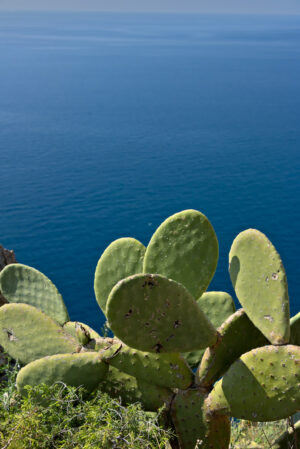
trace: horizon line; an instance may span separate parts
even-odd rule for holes
[[[124,14],[154,14],[187,15],[224,15],[263,16],[300,16],[300,12],[242,12],[210,11],[200,12],[202,11],[171,11],[167,10],[163,11],[156,11],[150,10],[142,11],[138,10],[126,11],[104,10],[94,9],[77,9],[73,10],[67,9],[22,9],[0,8],[0,12],[23,13],[29,12],[46,13],[91,13]]]

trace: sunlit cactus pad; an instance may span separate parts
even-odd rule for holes
[[[163,276],[155,274],[137,274],[121,281],[115,286],[110,294],[107,306],[107,316],[110,327],[117,337],[124,341],[128,346],[148,352],[183,352],[206,347],[217,342],[217,332],[198,306],[196,302],[184,286]]]
[[[205,215],[195,210],[186,210],[171,216],[162,223],[153,235],[147,248],[144,260],[144,273],[159,273],[184,285],[195,298],[198,298],[207,288],[215,272],[218,260],[218,242],[213,227]]]
[[[197,303],[202,310],[208,317],[212,323],[216,328],[222,325],[225,320],[236,311],[234,302],[232,298],[228,293],[220,291],[210,291],[204,293],[201,297],[197,299]]]
[[[18,374],[16,381],[18,389],[22,394],[26,394],[25,385],[35,386],[43,383],[49,385],[51,385],[57,382],[62,382],[75,387],[83,386],[87,392],[92,392],[105,377],[108,371],[108,365],[101,361],[100,355],[92,351],[78,354],[63,354],[48,356],[32,362],[21,369]]]
[[[76,352],[80,350],[78,342],[70,335],[63,331],[62,327],[51,318],[35,307],[25,304],[12,304],[3,305],[0,309],[0,344],[11,357],[18,360],[21,364],[26,364],[40,358],[50,355]]]
[[[169,408],[173,395],[173,390],[143,381],[125,373],[111,366],[106,377],[99,386],[101,390],[107,393],[112,397],[121,398],[124,405],[137,402],[141,402],[146,411],[156,411],[161,407],[165,405]]]
[[[285,271],[279,255],[273,245],[264,234],[257,230],[253,229],[249,229],[239,234],[235,239],[232,245],[229,256],[229,268],[231,280],[237,296],[244,309],[251,320],[261,331],[272,344],[284,344],[289,342],[290,334],[288,286]]]
[[[88,340],[92,339],[93,340],[101,339],[101,336],[89,326],[84,323],[76,321],[70,321],[66,323],[65,323],[63,327],[64,330],[75,338],[81,343],[80,339],[80,335],[84,334],[86,335]]]
[[[34,268],[17,263],[8,265],[0,272],[0,289],[5,298],[12,303],[25,303],[37,307],[59,323],[62,324],[69,320],[69,316],[61,295],[53,283],[43,274]]]
[[[264,336],[253,324],[249,319],[244,310],[240,309],[228,318],[218,329],[220,336],[218,343],[211,347],[206,349],[196,374],[196,380],[199,384],[208,386],[211,385],[221,377],[235,360],[236,360],[243,354],[255,348],[270,344]]]
[[[228,293],[224,292],[217,292],[212,291],[206,292],[197,300],[197,303],[201,309],[209,319],[215,328],[217,328],[231,315],[235,312],[235,307],[234,302],[232,298]],[[196,367],[200,363],[204,353],[204,349],[200,350],[194,351],[182,354],[191,367]]]
[[[104,314],[106,313],[106,305],[109,294],[111,290],[117,282],[131,275],[143,272],[143,262],[145,251],[146,249],[142,243],[132,238],[120,238],[109,245],[104,252],[98,262],[95,273],[94,283],[94,287],[96,299]]]
[[[285,418],[293,414],[300,409],[300,347],[292,345],[284,346],[267,346],[255,349],[245,354],[232,365],[221,380],[216,383],[206,402],[209,411],[213,414],[226,414],[237,418],[255,421],[271,421]]]
[[[206,416],[203,407],[205,396],[199,389],[190,389],[183,391],[179,391],[172,402],[171,415],[180,444],[181,448],[195,448],[197,441],[201,444],[200,448],[207,449],[227,449],[230,441],[230,421],[228,417],[224,416],[220,417]]]
[[[144,381],[170,388],[177,388],[186,389],[192,384],[194,375],[187,365],[184,359],[179,354],[173,353],[157,354],[136,350],[129,347],[123,343],[119,342],[119,344],[115,344],[108,350],[102,353],[103,360],[126,373]]]

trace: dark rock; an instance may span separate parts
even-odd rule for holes
[[[5,249],[1,244],[0,247],[0,271],[7,265],[13,263],[17,263],[14,251],[12,250]],[[8,302],[0,292],[0,306]]]

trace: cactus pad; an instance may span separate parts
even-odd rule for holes
[[[132,238],[120,238],[109,245],[104,252],[98,262],[95,273],[94,283],[94,287],[96,299],[104,314],[106,314],[106,305],[109,294],[111,290],[117,282],[131,275],[143,272],[143,260],[146,248],[138,241]]]
[[[207,288],[215,272],[218,259],[218,242],[213,228],[206,216],[199,212],[194,210],[185,210],[170,217],[161,224],[153,235],[147,248],[144,260],[144,273],[158,273],[176,281],[184,285],[195,298],[198,298]]]
[[[35,307],[25,304],[16,304],[12,303],[4,305],[0,309],[0,344],[9,355],[14,359],[18,359],[20,363],[25,364],[48,355],[77,352],[81,349],[77,340],[67,333],[51,318]]]
[[[202,310],[210,320],[213,325],[217,328],[221,326],[226,319],[230,316],[236,311],[233,299],[228,293],[219,291],[212,291],[208,292],[205,292],[201,297],[197,299],[197,303]]]
[[[63,382],[70,386],[78,387],[83,386],[87,392],[92,392],[105,377],[108,371],[108,365],[101,361],[99,354],[92,352],[87,352],[78,354],[63,354],[48,356],[32,362],[21,369],[18,374],[16,380],[18,389],[22,394],[26,394],[25,386],[29,385],[33,386],[43,384],[51,385],[56,382]]]
[[[160,275],[137,274],[121,281],[114,287],[110,294],[107,305],[107,315],[110,327],[117,337],[131,347],[148,352],[183,352],[203,348],[215,343],[217,339],[217,332],[198,306],[196,302],[184,286]]]
[[[266,337],[273,344],[285,344],[289,342],[290,334],[288,289],[285,271],[279,255],[273,245],[264,234],[254,229],[249,229],[239,234],[235,239],[232,245],[229,256],[229,268],[231,280],[237,296],[250,319],[254,324]]]
[[[201,385],[206,386],[212,385],[216,381],[225,373],[232,363],[236,360],[243,354],[257,347],[268,345],[268,341],[264,336],[253,324],[249,319],[244,310],[240,309],[227,319],[218,330],[220,338],[217,344],[207,349],[206,350],[196,373],[196,382]]]
[[[160,354],[155,354],[136,350],[131,348],[120,342],[106,351],[102,353],[102,359],[122,371],[144,381],[169,388],[177,388],[186,389],[193,383],[193,374],[182,357],[178,354],[174,353]]]
[[[75,338],[79,339],[78,338],[78,334],[80,333],[80,330],[85,333],[89,335],[89,339],[94,339],[92,340],[101,339],[100,335],[89,326],[81,322],[77,322],[68,321],[68,322],[64,324],[63,329]]]
[[[224,416],[214,417],[216,416],[206,416],[203,407],[205,396],[199,389],[191,389],[183,391],[179,391],[172,402],[171,413],[171,417],[176,429],[181,449],[190,449],[195,447],[197,442],[201,442],[201,448],[206,449],[227,449],[230,441],[230,422],[228,417]]]
[[[224,292],[212,292],[205,292],[197,301],[197,303],[201,309],[209,319],[215,328],[217,328],[231,315],[235,312],[235,306],[232,297],[228,293]],[[201,349],[203,350],[194,351],[182,354],[185,359],[192,368],[196,367],[200,363],[203,356],[205,350]]]
[[[151,384],[124,373],[116,368],[110,366],[106,378],[100,383],[99,388],[103,391],[107,393],[112,397],[121,398],[124,405],[137,402],[141,402],[145,410],[152,411],[156,411],[165,404],[168,408],[173,396],[173,392],[167,388]]]
[[[292,345],[284,346],[266,346],[255,349],[245,354],[232,365],[221,380],[216,383],[206,402],[208,411],[213,414],[227,414],[236,418],[254,421],[271,421],[285,418],[293,414],[300,409],[300,347]]]
[[[69,320],[68,312],[61,296],[54,284],[43,274],[34,268],[17,263],[8,265],[1,271],[0,278],[0,289],[5,298],[11,303],[25,303],[36,307],[44,312],[60,324],[63,324]]]

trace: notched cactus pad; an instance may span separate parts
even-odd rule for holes
[[[0,289],[4,297],[11,303],[23,303],[34,306],[44,312],[59,323],[63,324],[70,319],[69,318],[67,310],[61,295],[53,283],[43,274],[34,268],[20,264],[9,264],[0,272]]]
[[[196,446],[197,441],[202,442],[200,447],[204,449],[227,449],[230,441],[230,421],[228,417],[224,416],[207,416],[203,407],[205,396],[199,389],[191,389],[183,391],[179,391],[172,402],[171,411],[171,415],[180,444],[180,449],[190,449]]]
[[[171,216],[162,223],[153,235],[147,248],[144,260],[144,273],[158,273],[176,281],[184,285],[195,298],[198,298],[207,288],[215,272],[218,260],[218,241],[214,230],[211,224],[205,215],[195,210],[186,210]]]
[[[239,234],[235,239],[232,245],[229,256],[229,268],[231,280],[237,296],[244,309],[251,320],[261,331],[272,344],[285,344],[289,342],[290,334],[289,309],[288,286],[285,271],[279,255],[273,245],[264,234],[254,229],[249,229]]]
[[[64,331],[65,331],[77,339],[80,344],[86,345],[90,343],[93,339],[95,343],[97,339],[101,339],[101,336],[89,326],[81,322],[75,321],[77,322],[68,321],[70,322],[65,323],[63,327]]]
[[[256,421],[271,421],[285,418],[293,414],[300,409],[300,347],[292,345],[284,346],[267,346],[255,349],[245,354],[232,365],[221,380],[216,383],[206,402],[208,411],[213,414],[226,414],[241,419]]]
[[[99,389],[107,393],[112,397],[121,398],[124,405],[131,404],[137,402],[141,402],[145,410],[152,411],[156,411],[161,407],[165,405],[169,408],[173,395],[173,391],[167,388],[148,383],[125,373],[111,366],[110,365],[107,377],[99,384]]]
[[[270,344],[264,336],[253,324],[249,319],[244,310],[240,309],[227,319],[218,330],[220,338],[217,344],[206,349],[196,374],[196,379],[197,383],[207,386],[211,385],[223,375],[234,361],[238,359],[241,355],[255,348]]]
[[[196,302],[184,286],[161,275],[137,274],[121,281],[115,286],[110,294],[107,306],[107,316],[111,330],[125,343],[129,346],[147,352],[183,352],[206,347],[217,342],[217,332],[198,306]]]
[[[224,292],[216,292],[213,291],[209,292],[205,292],[197,301],[197,303],[201,309],[209,319],[215,328],[221,326],[224,321],[235,312],[235,307],[234,302],[232,298],[228,293]],[[204,353],[203,348],[202,350],[194,351],[182,354],[183,356],[192,368],[196,367],[200,363]]]
[[[94,284],[94,288],[96,299],[104,314],[106,314],[106,305],[109,294],[112,289],[117,282],[131,275],[143,272],[143,260],[146,249],[142,243],[132,238],[120,238],[109,245],[104,252],[98,262],[95,273]]]
[[[63,331],[62,327],[51,318],[36,308],[26,304],[12,304],[3,305],[0,309],[0,344],[4,349],[13,359],[17,359],[20,363],[25,364],[48,355],[77,352],[81,349],[78,343],[71,335]]]
[[[63,354],[48,356],[32,362],[27,365],[20,370],[16,378],[17,387],[22,395],[26,394],[25,385],[35,386],[43,383],[48,385],[52,385],[56,382],[62,382],[75,387],[83,386],[87,392],[91,392],[99,385],[100,381],[104,379],[108,371],[108,365],[101,361],[100,354],[89,352],[77,354]]]
[[[119,341],[119,344],[114,344],[109,350],[102,352],[102,359],[122,371],[144,381],[170,388],[177,388],[186,389],[192,384],[194,376],[184,359],[177,353],[157,354],[139,351],[129,347]]]

